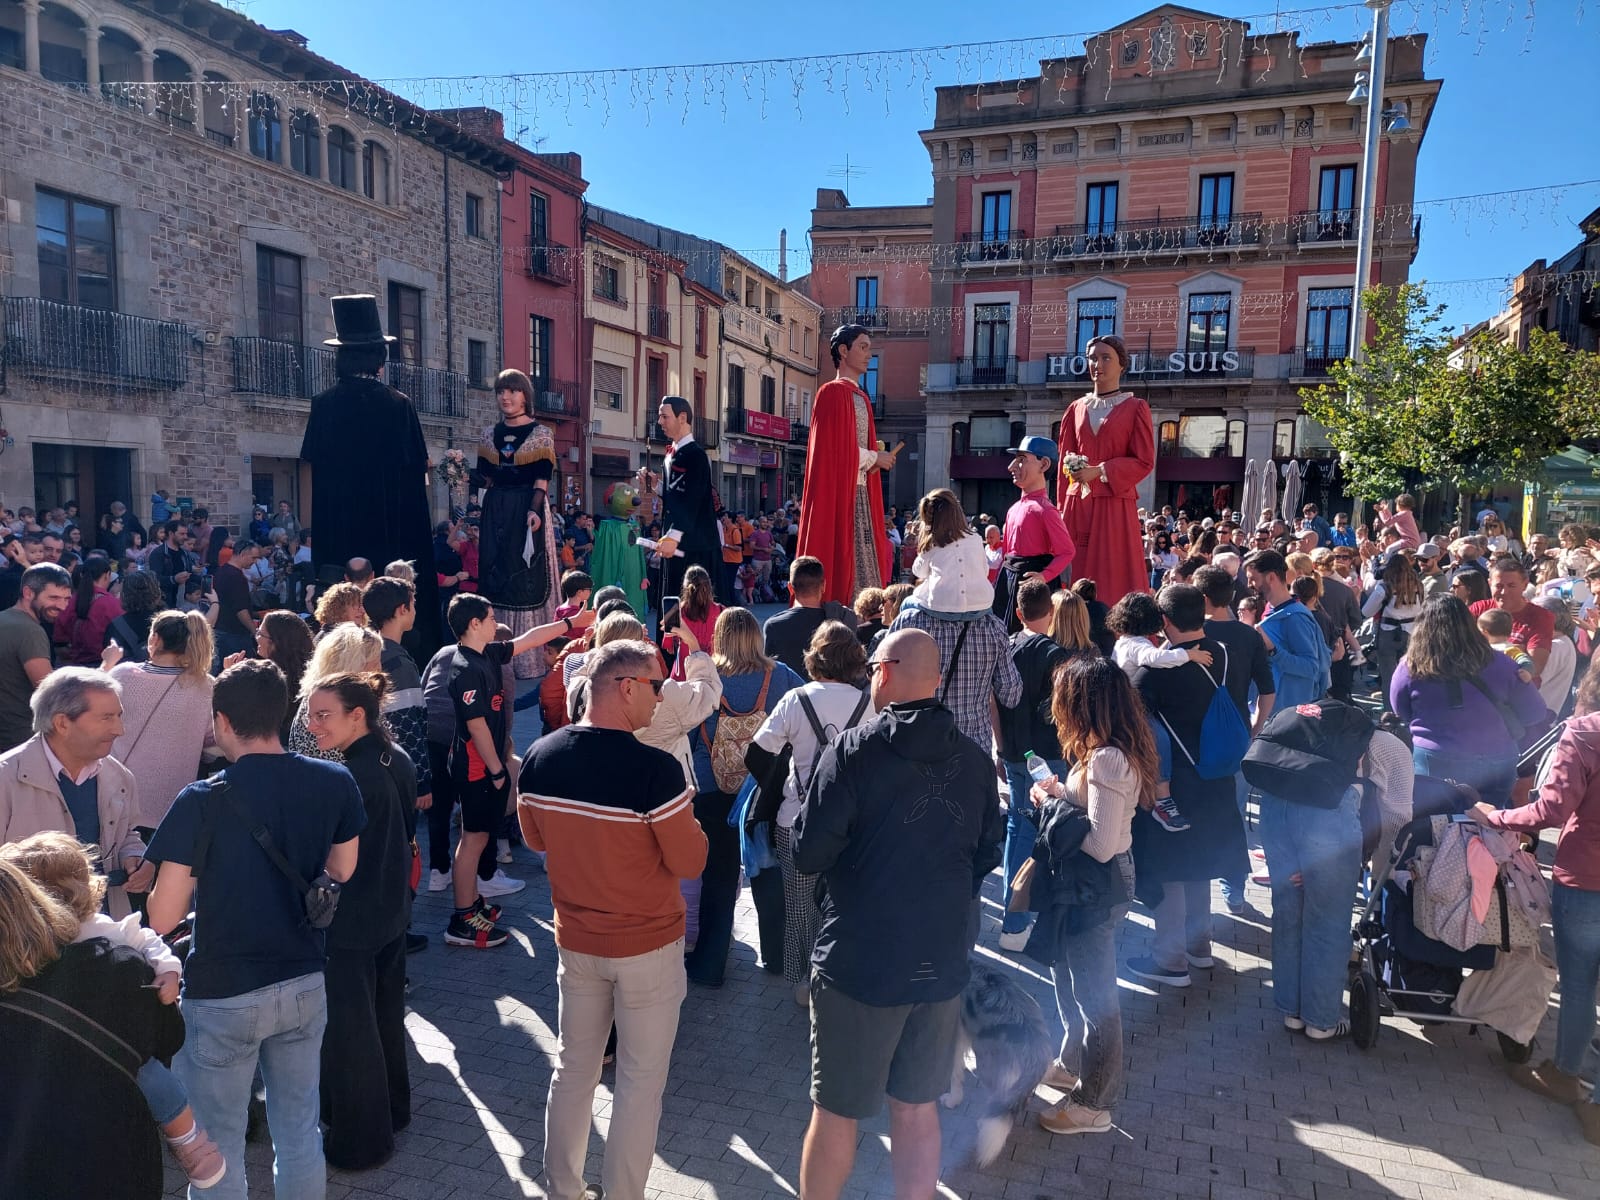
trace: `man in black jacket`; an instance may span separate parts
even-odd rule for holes
[[[667,547],[661,549],[664,570],[663,605],[680,594],[683,574],[689,565],[702,565],[715,581],[720,575],[721,541],[714,511],[711,465],[704,449],[693,440],[693,408],[683,397],[667,396],[659,403],[658,420],[671,446],[663,467],[664,530],[678,529],[682,535],[675,548],[682,551],[682,557],[671,555]]]
[[[792,834],[796,870],[823,875],[826,893],[812,966],[813,1114],[803,1147],[800,1190],[810,1200],[836,1200],[852,1173],[859,1121],[875,1115],[887,1091],[891,1113],[891,1149],[898,1192],[933,1195],[939,1172],[940,1136],[937,1100],[949,1083],[972,936],[973,899],[983,877],[999,863],[1003,831],[995,775],[987,754],[959,731],[952,713],[937,701],[941,659],[934,639],[919,629],[890,633],[869,664],[877,719],[841,734],[824,752]]]

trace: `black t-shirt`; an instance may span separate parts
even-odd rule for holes
[[[229,563],[216,567],[214,573],[214,588],[219,602],[219,612],[215,627],[217,632],[238,635],[248,635],[252,630],[239,619],[238,612],[250,610],[249,587],[243,571]]]
[[[1023,630],[1011,637],[1011,655],[1023,682],[1022,699],[1015,708],[1000,708],[1001,757],[1006,762],[1021,762],[1029,751],[1047,759],[1060,759],[1062,755],[1056,730],[1050,715],[1053,682],[1056,670],[1071,657],[1072,653],[1045,635]]]
[[[852,629],[857,628],[857,620],[853,611],[836,602],[829,601],[816,608],[795,606],[768,618],[764,626],[764,640],[766,652],[788,666],[803,678],[810,679],[804,664],[805,653],[816,630],[827,620],[839,620]]]
[[[498,748],[505,745],[508,717],[503,689],[502,669],[512,658],[511,642],[489,642],[481,653],[459,644],[449,670],[449,690],[455,715],[455,735],[450,761],[452,778],[456,783],[481,781],[488,776],[487,766],[472,741],[467,722],[479,717],[486,721],[493,744]]]
[[[1248,722],[1248,700],[1252,683],[1258,696],[1274,695],[1275,683],[1264,640],[1256,629],[1236,620],[1220,621],[1207,619],[1204,625],[1205,638],[1226,646],[1228,653],[1226,686]],[[1216,670],[1220,657],[1211,670]]]
[[[188,1000],[232,997],[324,969],[325,934],[306,925],[303,897],[254,840],[251,830],[208,780],[190,785],[180,793],[150,842],[149,859],[193,866],[201,845],[203,809],[211,808],[210,841],[196,889],[193,939],[184,974],[183,995]],[[350,772],[342,765],[289,754],[251,754],[229,767],[222,776],[252,819],[263,824],[280,852],[308,882],[323,870],[331,847],[358,836],[367,823],[362,797]]]

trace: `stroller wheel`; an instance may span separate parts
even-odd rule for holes
[[[1370,971],[1363,970],[1351,979],[1349,1003],[1350,1028],[1353,1041],[1363,1050],[1369,1049],[1375,1044],[1380,1026],[1379,991],[1376,979]]]
[[[1496,1033],[1502,1054],[1507,1062],[1514,1064],[1522,1064],[1527,1062],[1531,1059],[1533,1051],[1533,1043],[1524,1044],[1517,1042],[1503,1033]]]

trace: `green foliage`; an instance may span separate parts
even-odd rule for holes
[[[1540,477],[1544,459],[1577,439],[1600,432],[1600,356],[1568,349],[1554,333],[1534,329],[1525,350],[1482,331],[1462,346],[1454,346],[1443,321],[1443,306],[1431,304],[1419,285],[1369,289],[1364,298],[1376,330],[1360,363],[1344,360],[1330,369],[1331,384],[1301,390],[1308,414],[1327,429],[1330,443],[1340,452],[1349,491],[1368,500],[1391,495],[1419,476],[1424,484],[1451,484],[1465,492]]]

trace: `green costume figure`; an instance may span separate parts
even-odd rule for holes
[[[646,566],[644,550],[636,542],[638,532],[634,523],[634,512],[640,502],[637,489],[628,483],[615,483],[604,492],[605,516],[595,534],[589,572],[596,590],[609,585],[619,586],[625,591],[629,605],[642,620],[647,610],[645,591]]]

